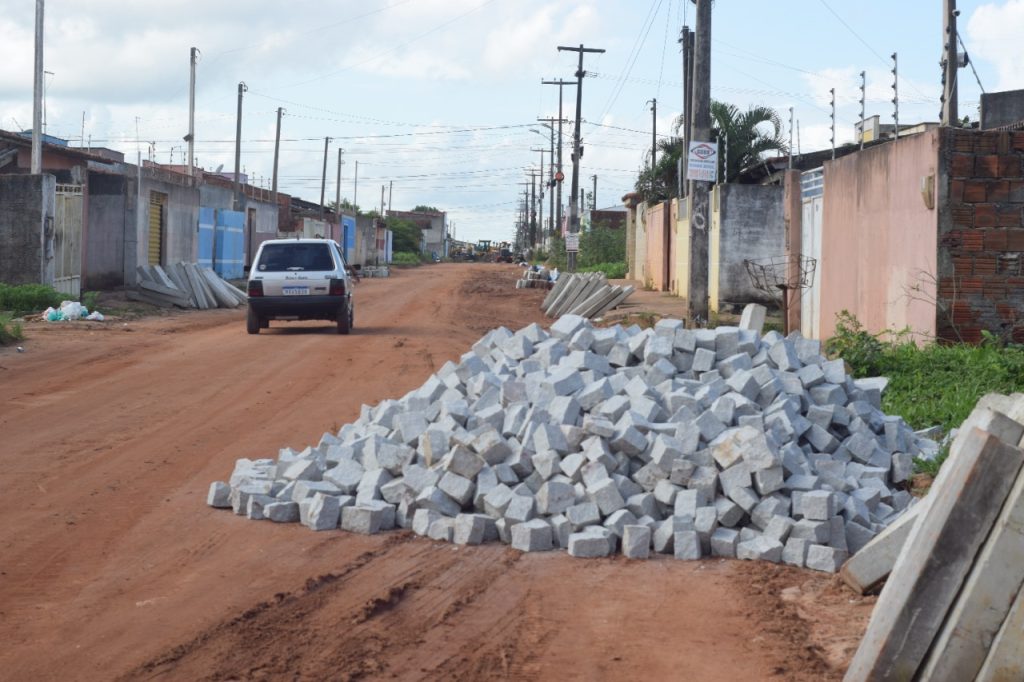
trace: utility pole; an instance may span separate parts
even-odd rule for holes
[[[563,88],[567,85],[576,85],[576,82],[559,79],[560,80],[550,81],[541,80],[542,84],[559,85],[559,104],[558,127],[557,135],[558,139],[557,166],[558,175],[563,177],[556,178],[557,184],[556,188],[557,196],[556,223],[556,230],[561,231],[562,217],[562,181],[564,178],[562,158],[563,141],[562,130],[562,125],[564,121],[563,110]]]
[[[957,47],[957,19],[959,12],[956,8],[956,0],[943,0],[944,57],[942,61],[943,73],[943,87],[941,121],[942,126],[958,126],[959,122],[958,111],[958,99],[957,78],[959,62]]]
[[[242,125],[242,113],[243,95],[247,90],[247,85],[243,82],[239,82],[238,86],[237,105],[236,128],[235,161],[234,171],[233,204],[233,208],[237,211],[241,209],[240,188],[240,145]]]
[[[531,151],[539,152],[541,156],[538,174],[538,187],[539,189],[537,198],[539,211],[538,223],[538,229],[535,235],[536,243],[542,243],[544,231],[544,214],[543,210],[544,206],[544,155],[548,150],[541,148],[531,148]]]
[[[188,148],[187,155],[188,153],[187,167],[189,176],[194,176],[194,144],[195,102],[196,66],[199,53],[199,49],[193,46],[190,50],[190,71],[189,94],[189,121],[188,134],[186,138]]]
[[[693,181],[692,186],[693,207],[690,216],[690,240],[688,296],[689,316],[692,320],[708,321],[709,238],[710,216],[709,203],[710,183],[705,181]],[[710,101],[712,0],[696,0],[696,26],[694,46],[694,57],[691,141],[709,141],[711,130]]]
[[[278,172],[279,152],[281,128],[281,122],[284,109],[280,107],[277,110],[277,117],[274,152],[273,165],[272,190],[272,201],[276,208],[278,201]]]
[[[530,175],[531,179],[530,196],[530,219],[529,226],[530,242],[531,246],[535,246],[537,242],[537,224],[536,191],[536,184],[537,174],[531,170]]]
[[[835,128],[836,124],[835,111],[835,88],[830,88],[830,107],[831,111],[830,115],[831,121],[831,136],[830,140],[831,144],[831,158],[835,160]]]
[[[894,96],[892,100],[894,107],[893,120],[894,118],[894,135],[895,139],[899,140],[899,124],[898,83],[898,56],[895,51],[891,56],[893,63],[893,67],[891,71],[893,75],[893,83],[892,88],[894,92]]]
[[[793,165],[793,110],[793,106],[789,106],[789,144],[788,165],[788,169],[792,171]]]
[[[42,104],[44,71],[43,56],[43,50],[44,0],[36,0],[35,25],[34,64],[33,111],[33,121],[31,155],[31,174],[40,174],[42,170]]]
[[[577,210],[576,203],[579,190],[579,168],[583,149],[581,144],[582,92],[582,82],[586,73],[583,68],[584,53],[604,53],[605,49],[597,48],[587,48],[581,43],[578,47],[557,46],[558,51],[572,51],[578,53],[578,67],[576,73],[577,85],[574,138],[573,143],[573,172],[572,176],[569,227],[569,235],[576,239],[579,232],[579,214]],[[567,250],[567,264],[570,272],[576,272],[576,250]]]
[[[324,205],[326,182],[326,175],[329,145],[331,138],[325,136],[325,143],[323,160],[322,183],[321,187],[320,208],[319,217],[322,221],[324,217],[325,207]]]
[[[341,164],[346,163],[340,159],[346,153],[339,145],[338,150],[338,178],[334,184],[334,211],[337,216],[339,226],[341,223]]]
[[[864,128],[866,119],[865,114],[866,86],[866,72],[862,71],[860,74],[861,78],[861,96],[859,101],[861,106],[860,129],[860,149],[863,150],[864,146],[864,136],[865,132]]]
[[[388,196],[387,207],[389,214],[392,207],[392,200],[393,180],[390,180],[389,183]]]
[[[598,176],[595,174],[591,176],[593,182],[592,205],[591,203],[592,210],[597,210],[597,180]]]
[[[358,217],[357,191],[358,187],[358,171],[359,163],[357,159],[354,164],[354,179],[353,202],[353,208],[357,219]]]
[[[657,99],[647,100],[651,104],[652,118],[652,130],[651,153],[651,189],[653,194],[655,184],[656,166],[657,132],[656,134],[657,120]]]
[[[683,33],[684,70],[683,81],[685,90],[684,97],[683,147],[681,156],[682,162],[681,185],[680,189],[685,188],[685,194],[689,194],[690,184],[682,180],[686,176],[688,168],[688,161],[689,145],[692,139],[693,108],[694,72],[694,53],[695,33],[684,25]]]
[[[559,153],[557,165],[555,161],[555,130],[554,123],[558,122],[560,127],[562,119],[548,118],[539,118],[538,120],[548,127],[550,132],[549,175],[549,235],[554,236],[556,223],[560,224],[561,200],[561,183],[555,177],[555,168],[561,173],[561,138],[559,134]],[[555,196],[557,190],[559,218],[556,222]]]

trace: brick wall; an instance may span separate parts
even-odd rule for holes
[[[955,130],[943,130],[937,202],[939,210],[938,298],[937,329],[940,338],[979,342],[982,330],[987,330],[1018,342],[1024,342],[1024,132]]]

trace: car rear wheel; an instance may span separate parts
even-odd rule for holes
[[[348,309],[339,315],[337,322],[337,333],[339,334],[346,335],[350,333],[352,324],[352,317],[353,317],[351,309]]]
[[[261,327],[262,323],[252,308],[248,308],[246,328],[248,334],[258,334]]]

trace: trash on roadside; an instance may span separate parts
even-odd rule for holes
[[[79,302],[73,301],[63,301],[58,309],[51,307],[47,308],[42,315],[43,320],[50,322],[80,320],[80,319],[99,320],[104,320],[103,316],[98,312],[90,313],[87,308]]]

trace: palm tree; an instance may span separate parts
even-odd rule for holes
[[[782,122],[777,112],[768,106],[751,106],[743,113],[734,105],[712,99],[711,106],[711,115],[713,123],[713,134],[721,143],[719,177],[728,182],[736,179],[741,171],[760,162],[764,154],[772,152],[783,154],[788,153],[788,146],[782,134]]]

